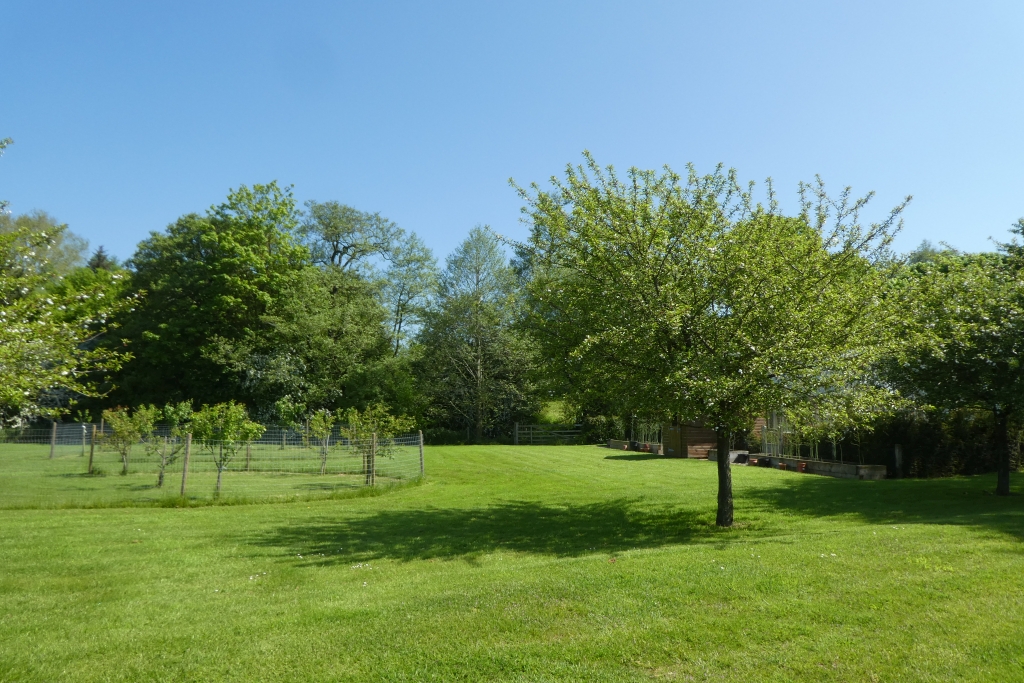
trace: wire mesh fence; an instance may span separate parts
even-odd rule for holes
[[[44,429],[28,429],[0,432],[0,508],[225,502],[262,501],[327,497],[365,487],[380,487],[412,481],[423,475],[423,444],[421,434],[386,439],[346,439],[337,429],[322,439],[290,429],[273,428],[253,442],[197,441],[171,434],[168,428],[158,428],[151,437],[126,445],[116,443],[108,430],[96,425],[75,425]]]

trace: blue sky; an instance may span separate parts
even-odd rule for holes
[[[418,234],[443,258],[475,224],[490,224],[500,233],[522,238],[518,199],[507,180],[544,182],[589,149],[602,165],[682,168],[689,161],[705,172],[721,161],[746,179],[774,178],[784,207],[794,208],[796,183],[820,173],[833,190],[878,191],[868,217],[880,217],[906,194],[914,195],[897,248],[907,251],[924,238],[969,250],[990,249],[1024,210],[1024,3],[864,2],[518,2],[233,3],[10,3],[5,7],[0,50],[0,136],[16,139],[0,162],[0,195],[14,213],[44,208],[96,244],[127,258],[137,241],[183,214],[220,202],[231,187],[274,179],[293,185],[298,199],[336,200],[385,215]]]

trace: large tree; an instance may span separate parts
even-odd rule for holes
[[[909,324],[917,328],[916,342],[889,366],[890,376],[903,392],[923,405],[949,410],[965,408],[990,412],[993,419],[993,447],[997,463],[997,495],[1010,495],[1010,461],[1009,422],[1024,415],[1024,288],[1020,279],[1019,246],[1006,244],[1008,253],[967,254],[949,250],[934,253],[909,267],[907,274],[911,291],[915,293],[913,314]]]
[[[121,374],[118,398],[132,405],[144,402],[160,404],[186,399],[213,404],[240,397],[240,377],[232,365],[223,361],[223,345],[246,341],[263,330],[269,307],[296,278],[308,259],[308,250],[294,241],[292,232],[298,224],[298,213],[289,189],[272,184],[245,186],[231,192],[225,202],[210,209],[205,215],[190,214],[180,218],[162,233],[153,233],[139,245],[129,264],[132,286],[144,296],[139,306],[125,318],[124,335],[135,358]]]
[[[394,375],[401,374],[401,369],[393,368],[391,349],[385,324],[386,312],[376,298],[373,284],[354,273],[331,266],[323,269],[310,266],[303,269],[268,306],[259,333],[237,341],[220,340],[219,358],[238,374],[242,393],[257,417],[264,420],[281,419],[286,416],[275,414],[278,401],[284,397],[302,407],[303,412],[364,406],[375,400],[392,401],[381,379],[381,366],[387,365]]]
[[[88,281],[71,284],[63,282],[60,275],[68,265],[66,246],[74,241],[66,237],[66,226],[56,225],[50,220],[35,219],[0,224],[0,394],[0,425],[21,425],[40,417],[58,418],[76,399],[101,393],[98,385],[106,374],[117,369],[124,359],[122,355],[95,345],[110,327],[110,316],[129,304],[126,298],[111,295],[105,283]],[[11,141],[3,139],[0,143],[0,153]]]
[[[553,191],[520,190],[532,228],[530,241],[517,247],[530,269],[533,325],[544,352],[546,366],[565,377],[578,402],[613,401],[626,410],[661,415],[668,419],[701,421],[717,430],[719,486],[717,524],[728,527],[734,522],[729,451],[732,435],[768,410],[812,408],[827,414],[865,417],[885,406],[889,393],[865,379],[889,340],[897,310],[891,290],[887,246],[897,227],[902,204],[879,223],[863,227],[857,217],[869,198],[851,201],[847,190],[834,202],[821,185],[801,187],[802,213],[791,218],[780,214],[769,185],[769,205],[758,205],[730,172],[699,176],[691,167],[685,179],[668,169],[661,173],[631,169],[623,182],[610,167],[603,170],[586,154],[586,167],[568,167],[564,181],[552,177]]]
[[[465,429],[477,443],[509,426],[513,421],[527,417],[536,410],[536,392],[531,375],[536,357],[532,342],[517,328],[518,310],[515,275],[495,235],[483,227],[476,227],[448,259],[439,280],[436,304],[426,315],[418,339],[422,356],[419,361],[421,383],[431,402],[431,415],[435,423],[454,429]]]

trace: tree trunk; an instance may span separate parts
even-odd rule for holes
[[[477,336],[476,343],[476,399],[475,422],[475,443],[482,443],[483,423],[483,376],[482,341],[479,335]]]
[[[217,478],[216,483],[215,494],[214,498],[219,498],[221,491],[222,478],[223,468],[218,464]]]
[[[995,416],[995,449],[998,462],[996,494],[1002,496],[1010,496],[1010,471],[1011,467],[1008,431],[1008,416],[1005,411],[996,411]]]
[[[729,456],[730,444],[730,432],[728,428],[720,426],[716,431],[717,462],[718,478],[718,503],[716,525],[723,527],[731,527],[733,523],[733,503],[731,473]]]
[[[161,451],[161,457],[160,468],[158,477],[157,488],[161,488],[164,482],[165,472],[167,460],[167,438],[163,436],[163,445]]]

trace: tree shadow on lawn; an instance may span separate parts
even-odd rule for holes
[[[646,453],[634,453],[627,455],[609,455],[604,457],[605,460],[639,461],[652,460],[680,460],[680,458],[675,458],[668,456]]]
[[[915,479],[860,481],[805,474],[790,474],[789,481],[771,486],[745,488],[736,494],[738,503],[753,502],[766,513],[783,510],[814,517],[854,516],[868,523],[886,524],[913,523],[959,525],[990,529],[1024,540],[1024,498],[1015,485],[1013,495],[1006,497],[994,496],[995,475],[933,479]],[[1014,474],[1014,485],[1021,480]]]
[[[668,505],[654,505],[621,499],[591,504],[548,505],[537,502],[516,501],[475,508],[437,508],[380,511],[370,515],[337,521],[325,521],[278,527],[256,540],[256,544],[285,549],[315,563],[353,562],[387,558],[405,561],[438,558],[471,558],[478,554],[502,550],[558,556],[577,556],[598,552],[618,552],[635,548],[648,548],[691,542],[715,534],[712,515]]]

